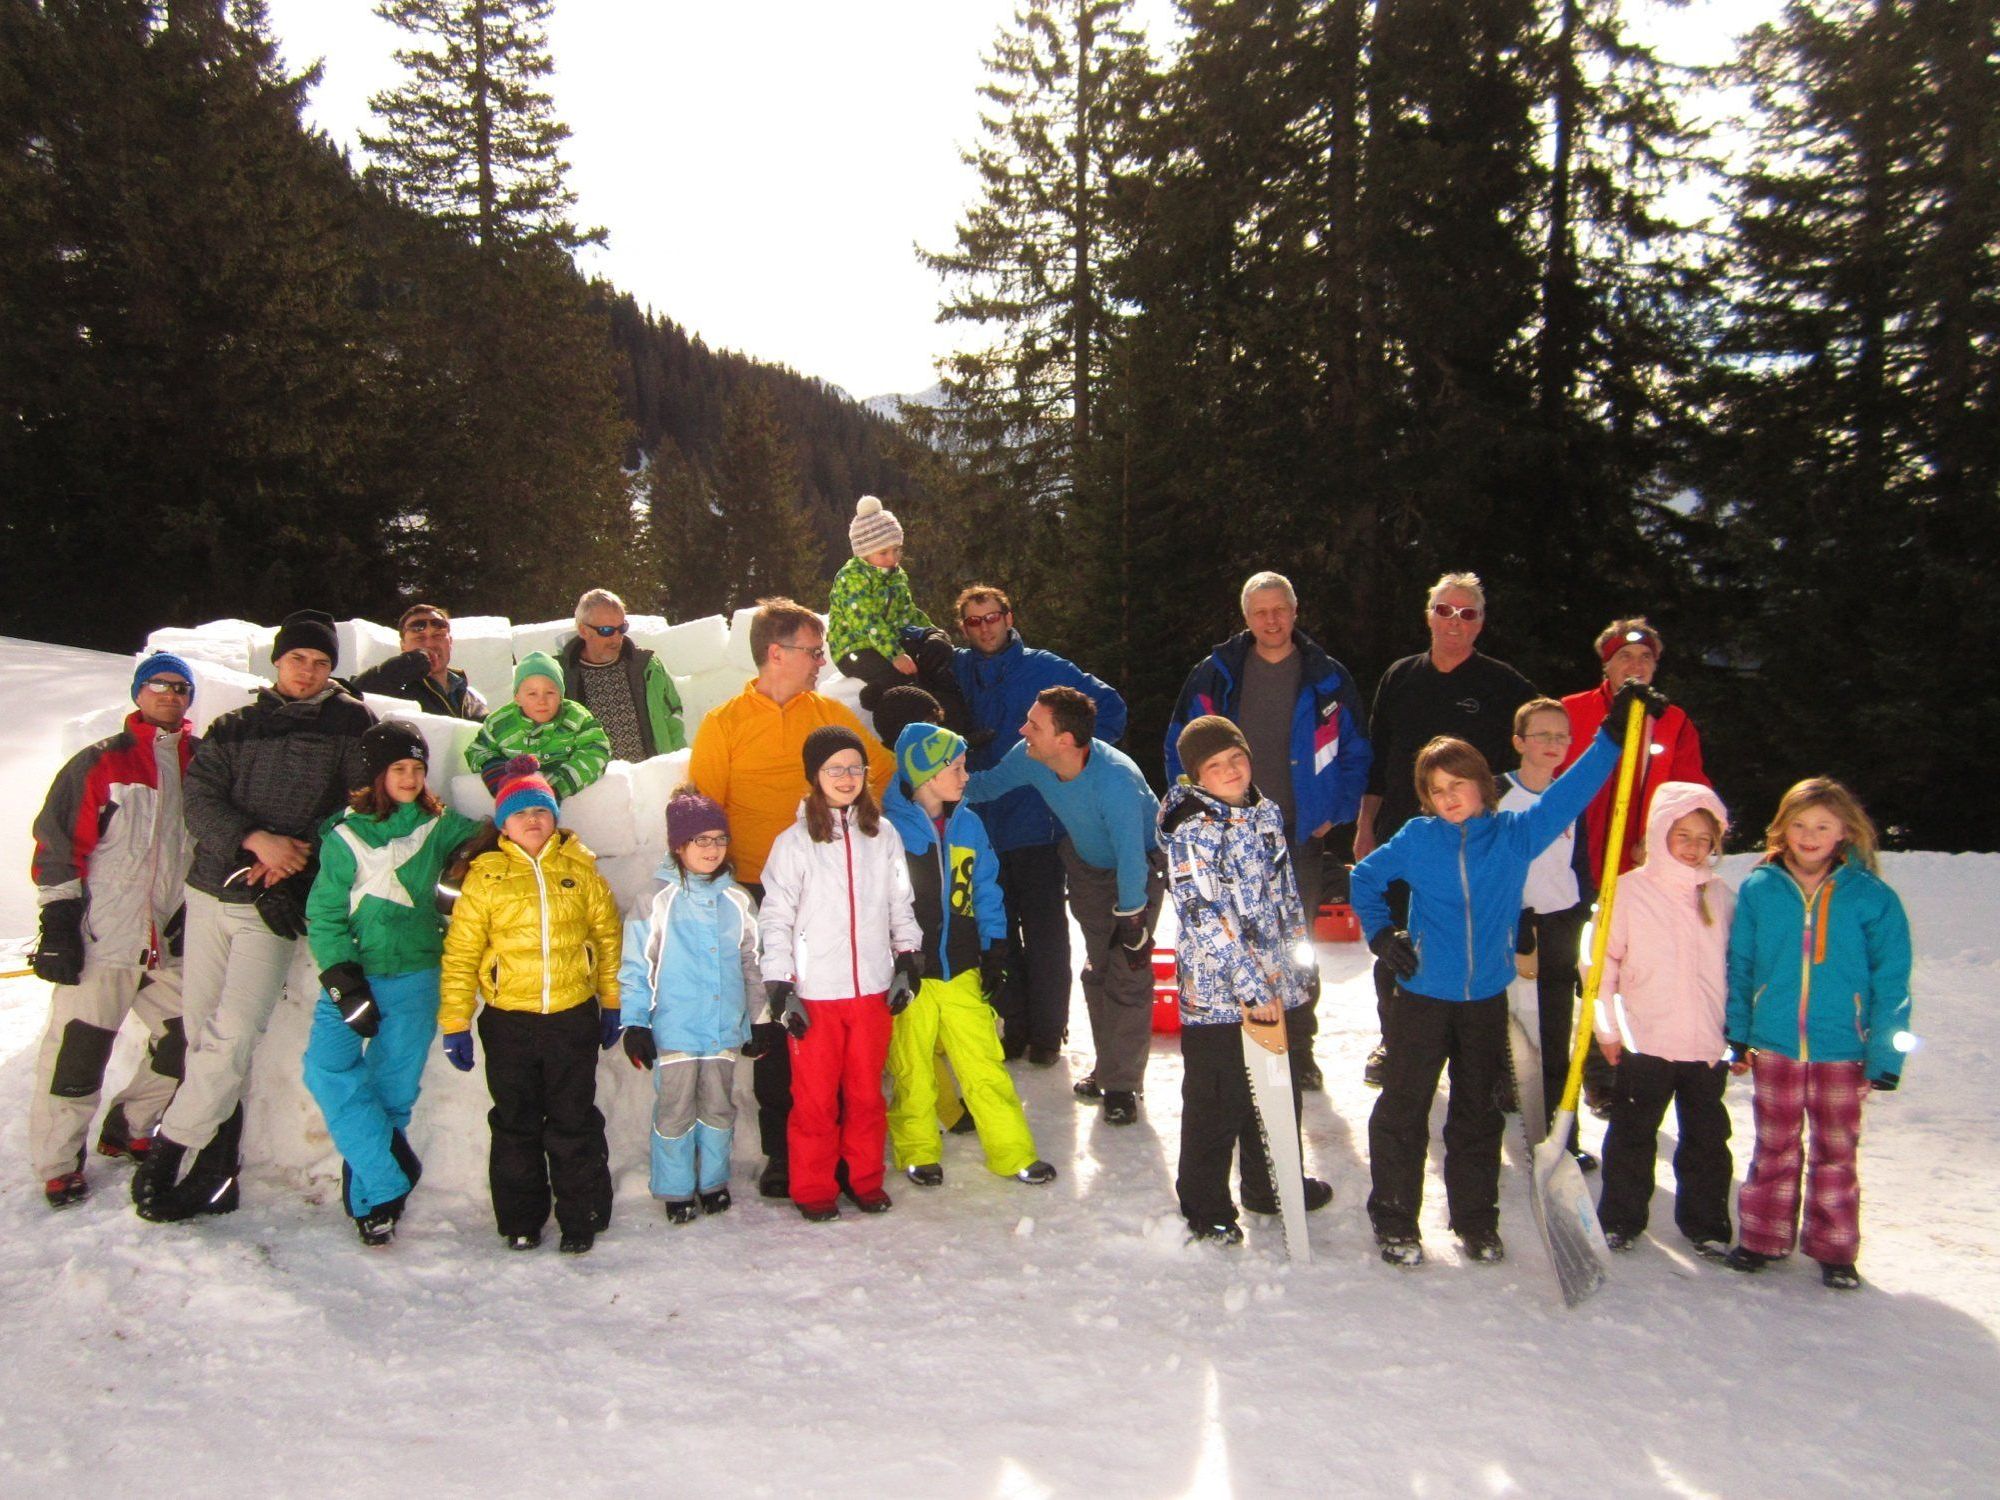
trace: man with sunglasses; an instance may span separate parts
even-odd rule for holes
[[[1425,616],[1431,638],[1430,650],[1395,661],[1380,679],[1369,719],[1374,756],[1355,829],[1354,856],[1358,862],[1420,812],[1413,776],[1417,754],[1433,737],[1450,736],[1469,742],[1495,767],[1505,765],[1512,750],[1513,716],[1519,705],[1541,695],[1516,669],[1474,649],[1487,614],[1483,585],[1476,573],[1444,573],[1428,591]],[[1395,978],[1387,964],[1378,960],[1374,970],[1379,1016],[1384,1015]],[[1396,928],[1402,928],[1407,918],[1408,889],[1397,881],[1386,892]],[[1385,1049],[1378,1046],[1367,1061],[1363,1081],[1380,1088]]]
[[[1009,973],[995,1007],[1002,1020],[1005,1055],[1047,1068],[1058,1061],[1068,1022],[1072,976],[1065,872],[1059,848],[1063,832],[1038,791],[1024,784],[979,809],[1000,864],[999,875],[1010,933]],[[1097,705],[1095,736],[1109,745],[1121,739],[1128,710],[1116,689],[1052,652],[1027,647],[1015,626],[1008,594],[983,582],[962,590],[954,610],[969,647],[955,651],[954,671],[976,727],[993,735],[968,751],[968,768],[975,773],[994,768],[1021,738],[1021,728],[1042,689],[1060,686],[1080,690]]]
[[[615,758],[634,763],[687,747],[682,705],[666,667],[654,651],[637,646],[630,638],[626,609],[618,595],[595,587],[580,596],[575,612],[576,634],[560,650],[565,696],[584,704],[607,731]]]
[[[29,1151],[50,1207],[64,1208],[85,1198],[84,1145],[118,1030],[129,1011],[137,1010],[149,1033],[147,1056],[107,1111],[97,1141],[97,1152],[111,1158],[144,1155],[154,1125],[174,1092],[185,1051],[181,996],[183,884],[194,846],[182,819],[182,780],[197,742],[186,722],[195,686],[188,664],[179,656],[159,652],[140,661],[131,685],[136,708],[119,732],[77,753],[57,774],[34,826],[33,876],[40,904],[41,936],[32,967],[54,986],[49,1024],[43,1039],[30,1106]]]
[[[879,796],[896,769],[894,758],[844,705],[813,690],[827,657],[821,618],[788,598],[759,599],[748,637],[759,674],[738,695],[713,709],[699,725],[689,765],[689,778],[699,791],[724,809],[729,824],[734,877],[761,902],[763,869],[775,837],[795,821],[807,789],[803,755],[806,738],[817,728],[835,724],[860,736],[868,764],[868,786]],[[787,1131],[791,1100],[791,1065],[782,1029],[769,1017],[754,1023],[747,1055],[753,1056],[760,1139],[767,1161],[758,1182],[764,1197],[785,1198],[790,1192]]]
[[[410,701],[423,712],[482,723],[489,710],[484,700],[470,685],[465,673],[450,667],[453,641],[449,614],[439,606],[421,603],[406,608],[398,622],[402,654],[356,675],[349,683],[354,694],[371,693]]]

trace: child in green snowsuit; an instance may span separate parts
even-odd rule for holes
[[[563,696],[562,669],[548,653],[530,652],[515,668],[513,702],[495,711],[485,721],[466,752],[467,764],[496,792],[510,759],[531,754],[557,797],[565,799],[601,778],[612,754],[608,734],[585,706]]]
[[[899,685],[919,685],[939,701],[947,726],[979,745],[992,736],[989,732],[975,736],[970,714],[954,670],[955,652],[946,637],[915,604],[908,577],[901,565],[904,535],[899,522],[875,496],[862,496],[849,529],[853,557],[837,572],[830,594],[826,652],[843,674],[864,682],[860,705],[872,714],[884,691]]]

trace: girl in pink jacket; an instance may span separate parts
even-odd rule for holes
[[[1648,816],[1643,864],[1621,877],[1617,887],[1596,1017],[1597,1039],[1616,1072],[1614,1102],[1603,1150],[1603,1184],[1598,1212],[1607,1241],[1614,1250],[1626,1250],[1647,1227],[1659,1128],[1669,1101],[1676,1107],[1678,1144],[1674,1156],[1677,1225],[1699,1254],[1720,1260],[1729,1248],[1730,1124],[1722,1099],[1728,1076],[1724,1031],[1727,951],[1735,897],[1715,868],[1727,824],[1725,807],[1706,785],[1670,781],[1657,787]]]

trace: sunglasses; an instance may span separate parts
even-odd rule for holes
[[[1007,618],[1009,611],[1002,609],[979,615],[968,615],[961,620],[962,628],[968,630],[990,626]]]
[[[1479,620],[1483,612],[1478,606],[1457,606],[1441,603],[1435,603],[1430,606],[1430,613],[1442,620],[1449,620],[1455,618],[1468,622],[1475,622]]]
[[[630,628],[629,622],[622,622],[612,625],[592,625],[587,627],[602,639],[627,634]]]
[[[693,838],[688,841],[692,846],[706,850],[727,848],[730,842],[729,834],[722,834],[701,835]]]
[[[169,679],[153,679],[142,685],[142,690],[160,695],[173,694],[180,696],[190,696],[193,685],[185,681]]]
[[[443,632],[450,629],[448,621],[435,617],[422,617],[406,621],[402,628],[405,633]]]
[[[824,646],[804,647],[781,642],[777,644],[781,650],[804,652],[809,655],[815,662],[823,663],[828,659]]]

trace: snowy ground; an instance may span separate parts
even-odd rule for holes
[[[1313,1265],[1289,1266],[1273,1223],[1234,1253],[1184,1247],[1172,1206],[1180,1060],[1170,1038],[1157,1039],[1141,1124],[1109,1129],[1068,1095],[1089,1057],[1081,1005],[1065,1064],[1015,1073],[1057,1184],[1037,1190],[987,1177],[970,1138],[947,1138],[943,1190],[896,1186],[892,1214],[816,1227],[754,1197],[754,1116],[738,1136],[738,1208],[722,1218],[671,1231],[644,1192],[642,1083],[619,1063],[601,1072],[619,1180],[618,1220],[588,1258],[506,1254],[494,1234],[482,1183],[482,1084],[435,1064],[411,1135],[430,1168],[394,1247],[364,1252],[338,1208],[332,1161],[296,1080],[304,1017],[281,1014],[259,1057],[244,1208],[229,1219],[149,1227],[131,1215],[123,1168],[92,1165],[98,1196],[58,1217],[45,1209],[23,1152],[28,1089],[48,989],[31,978],[0,981],[0,1285],[8,1356],[0,1375],[0,1495],[321,1495],[372,1487],[413,1494],[998,1496],[1677,1494],[1992,1494],[2000,1450],[1991,1415],[2000,1380],[2000,1101],[2000,954],[1993,935],[2000,857],[1918,855],[1887,862],[1917,926],[1919,1053],[1902,1092],[1869,1105],[1861,1295],[1825,1293],[1808,1262],[1744,1279],[1681,1254],[1664,1193],[1654,1214],[1668,1236],[1617,1260],[1607,1287],[1577,1311],[1563,1309],[1534,1237],[1512,1148],[1502,1220],[1513,1256],[1497,1269],[1460,1263],[1433,1178],[1425,1227],[1432,1263],[1412,1274],[1380,1265],[1362,1212],[1372,998],[1359,947],[1324,947],[1321,1057],[1330,1090],[1306,1101],[1308,1161],[1337,1197],[1312,1223]],[[24,829],[54,768],[54,721],[124,691],[124,664],[78,652],[24,680],[12,649],[0,681],[0,769],[12,794],[0,825],[0,938],[27,932]],[[1749,1142],[1748,1089],[1735,1088],[1740,1174]],[[113,1060],[114,1080],[132,1064],[129,1036]]]

